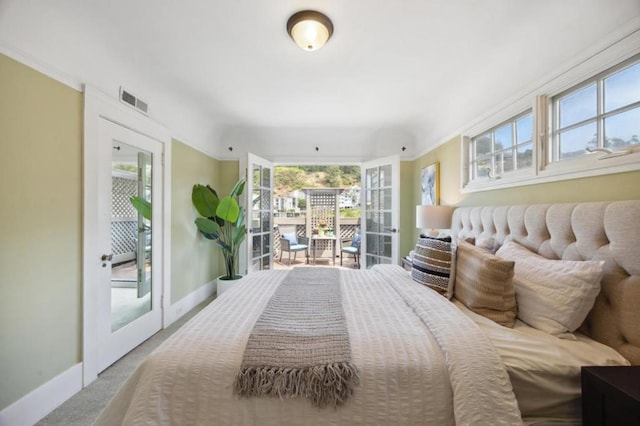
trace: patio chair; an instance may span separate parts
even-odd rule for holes
[[[353,238],[347,238],[341,240],[340,265],[343,266],[343,253],[352,254],[356,263],[356,267],[360,269],[360,253],[361,237],[359,234],[355,234]],[[347,243],[349,242],[352,244],[344,246],[346,242]]]
[[[305,263],[308,263],[309,259],[309,255],[308,251],[309,245],[309,238],[301,236],[297,236],[295,232],[286,232],[286,230],[281,227],[280,250],[280,263],[282,263],[283,252],[286,251],[288,252],[288,265],[291,265],[291,253],[294,252],[294,263],[296,259],[297,252],[303,251],[305,254]]]

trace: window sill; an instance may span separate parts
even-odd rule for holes
[[[518,186],[523,186],[538,183],[538,179],[530,171],[526,175],[510,176],[501,176],[497,178],[489,179],[485,179],[468,183],[461,188],[461,193],[469,193],[500,189]]]
[[[534,175],[531,171],[526,174],[522,174],[510,176],[502,176],[495,179],[470,182],[461,188],[461,193],[470,193],[538,184],[574,179],[635,171],[640,170],[640,149],[636,148],[632,153],[623,156],[599,160],[600,154],[592,154],[584,158],[571,161],[553,163],[545,166]]]

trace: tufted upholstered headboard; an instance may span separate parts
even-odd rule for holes
[[[507,236],[530,250],[550,259],[579,260],[605,260],[605,274],[601,283],[601,290],[593,308],[579,330],[590,337],[615,349],[633,364],[640,365],[640,199],[631,201],[553,204],[541,204],[485,207],[460,207],[454,211],[452,223],[452,235],[463,238],[470,237],[492,237],[502,244]]]

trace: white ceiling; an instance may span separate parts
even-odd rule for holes
[[[277,0],[183,0],[0,0],[0,45],[3,51],[72,84],[88,83],[115,97],[121,85],[149,103],[151,117],[168,127],[180,139],[224,159],[248,150],[277,159],[316,159],[315,146],[325,158],[353,161],[395,153],[412,158],[550,78],[601,42],[638,24],[640,0]],[[336,31],[326,46],[317,52],[302,51],[288,37],[285,27],[289,15],[304,8],[322,11],[332,19]]]

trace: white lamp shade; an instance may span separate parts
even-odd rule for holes
[[[417,205],[416,208],[416,227],[422,229],[448,229],[451,227],[452,211],[454,210],[449,206]]]

